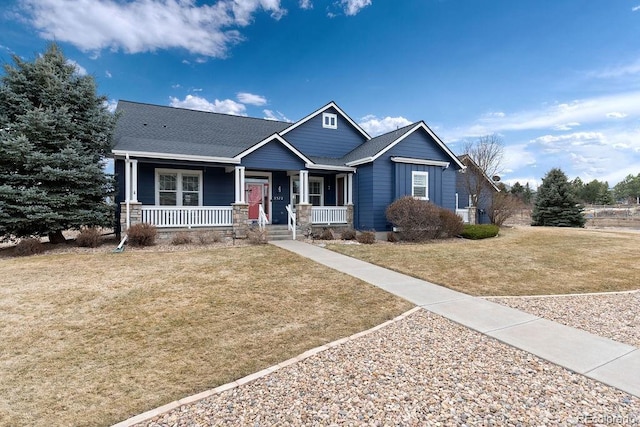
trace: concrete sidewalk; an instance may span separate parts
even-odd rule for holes
[[[306,243],[291,240],[270,242],[272,244],[372,284],[439,315],[566,368],[636,396],[640,398],[640,352],[638,348],[525,313],[521,311],[455,291]]]

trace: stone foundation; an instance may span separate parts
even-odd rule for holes
[[[249,221],[249,205],[245,203],[236,203],[232,205],[233,209],[233,232],[236,238],[246,238],[248,225]]]
[[[142,222],[142,203],[138,202],[129,202],[129,219],[130,225],[134,225]],[[127,202],[121,202],[120,207],[120,228],[121,232],[127,232]]]

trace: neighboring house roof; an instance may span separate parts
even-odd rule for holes
[[[495,182],[486,175],[486,174],[476,163],[468,154],[464,154],[457,157],[461,162],[475,170],[477,173],[481,174],[484,178],[493,188],[496,192],[500,192],[500,189],[496,186]]]
[[[289,127],[290,123],[239,116],[138,103],[127,101],[119,101],[116,112],[120,115],[114,136],[115,145],[113,149],[114,153],[127,152],[186,155],[193,156],[231,158],[247,150],[256,144]]]

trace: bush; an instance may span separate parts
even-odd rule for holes
[[[193,241],[192,237],[190,233],[191,232],[179,232],[174,234],[171,240],[171,244],[174,245],[178,245],[191,244]]]
[[[320,240],[335,240],[332,230],[328,228],[324,228],[322,232],[318,238]]]
[[[356,231],[353,229],[346,229],[341,232],[341,239],[344,240],[355,240],[357,235]]]
[[[94,227],[89,227],[82,229],[76,238],[76,244],[81,247],[88,247],[93,248],[98,247],[101,243],[101,234],[100,230]]]
[[[464,225],[464,228],[461,234],[461,236],[467,239],[477,240],[486,238],[495,237],[499,231],[499,227],[495,225],[483,224],[485,225]]]
[[[447,238],[459,236],[462,233],[464,228],[464,224],[462,218],[455,213],[447,209],[441,209],[439,214],[441,223],[441,235],[438,237]]]
[[[356,239],[359,243],[364,244],[371,244],[375,243],[375,232],[371,231],[363,231],[358,234]]]
[[[223,241],[223,236],[220,232],[210,231],[198,231],[196,234],[196,238],[199,243],[203,245],[214,243],[218,243]]]
[[[247,236],[247,240],[250,244],[257,245],[262,244],[266,244],[268,235],[266,229],[262,230],[258,228],[250,227],[252,228],[247,229],[246,236]]]
[[[463,222],[455,213],[437,206],[427,201],[419,200],[409,196],[405,196],[392,203],[386,210],[386,217],[393,225],[399,228],[399,235],[402,240],[418,242],[433,239],[451,237],[458,235],[462,230]]]
[[[397,237],[395,232],[391,231],[387,232],[387,241],[392,243],[396,243],[398,241],[398,237]]]
[[[131,226],[127,231],[127,238],[129,243],[134,246],[149,246],[154,245],[157,237],[157,228],[153,225],[146,223],[139,223]]]
[[[39,239],[35,238],[26,238],[28,239],[23,239],[16,245],[14,250],[14,254],[18,256],[27,256],[44,253],[44,247]]]

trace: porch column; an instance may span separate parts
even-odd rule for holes
[[[131,160],[131,181],[130,183],[131,187],[130,200],[133,202],[137,202],[137,186],[138,180],[137,176],[138,172],[138,160]]]
[[[349,173],[347,176],[347,196],[346,201],[347,199],[347,205],[353,205],[353,173]]]
[[[309,204],[309,179],[307,170],[300,170],[300,204]]]
[[[235,204],[246,204],[246,196],[244,188],[245,188],[245,166],[235,166]]]

